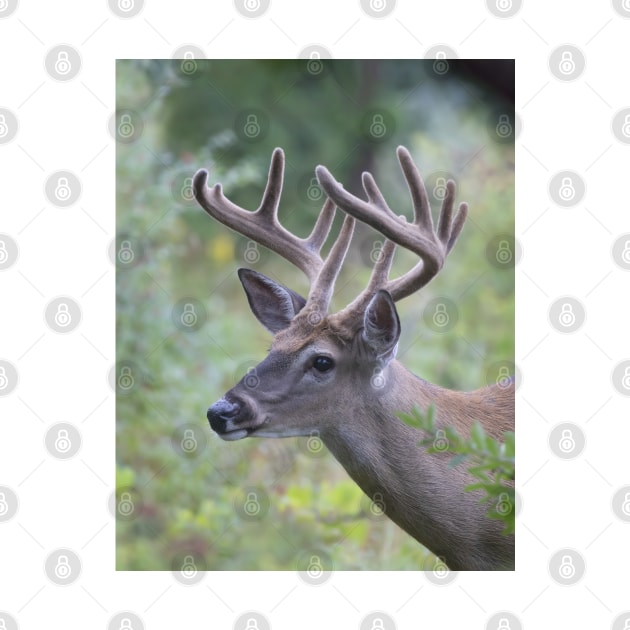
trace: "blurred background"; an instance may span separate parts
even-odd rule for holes
[[[470,204],[470,217],[440,276],[420,292],[398,303],[403,331],[398,358],[414,373],[445,387],[468,390],[490,384],[514,372],[514,264],[520,255],[513,238],[514,206],[514,65],[512,61],[418,60],[391,61],[313,60],[256,61],[184,60],[124,60],[117,63],[117,115],[112,121],[117,139],[117,238],[112,256],[117,264],[117,365],[111,377],[117,391],[117,570],[304,570],[314,557],[327,570],[419,570],[431,555],[375,509],[316,437],[223,442],[211,432],[205,410],[265,356],[272,338],[251,315],[235,271],[242,266],[256,269],[306,295],[307,280],[287,262],[210,219],[192,198],[191,177],[201,166],[209,170],[209,185],[220,181],[228,198],[250,210],[258,208],[273,149],[283,147],[287,160],[279,219],[297,235],[307,236],[324,201],[313,172],[322,163],[350,190],[361,197],[360,174],[371,170],[393,211],[411,217],[411,201],[394,153],[400,143],[410,150],[423,175],[436,216],[447,178],[457,181],[457,199]],[[342,308],[364,287],[383,238],[361,225],[337,284],[333,308]],[[398,252],[392,275],[399,275],[416,262],[412,254]],[[336,217],[334,235],[343,217]]]

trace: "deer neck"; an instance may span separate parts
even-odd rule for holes
[[[380,395],[359,401],[353,410],[348,409],[348,418],[338,418],[333,427],[321,435],[323,441],[352,478],[370,498],[382,505],[387,516],[443,560],[452,569],[491,568],[482,564],[484,556],[475,532],[487,526],[485,513],[478,496],[464,492],[463,488],[470,480],[464,467],[450,468],[448,454],[429,454],[419,443],[423,434],[402,422],[392,410],[408,412],[416,406],[423,410],[433,403],[439,419],[453,416],[453,397],[461,394],[443,389],[418,378],[396,361],[391,361],[384,376],[387,380]],[[470,559],[479,555],[479,565]]]

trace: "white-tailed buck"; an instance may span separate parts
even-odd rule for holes
[[[454,214],[455,183],[448,181],[436,229],[424,183],[406,148],[398,147],[397,155],[411,194],[414,216],[411,224],[391,211],[370,173],[363,173],[366,201],[352,195],[321,165],[315,171],[327,198],[309,238],[300,239],[280,225],[277,215],[283,180],[284,154],[280,148],[273,152],[268,179],[260,206],[254,213],[237,206],[224,196],[220,183],[207,188],[208,171],[200,170],[194,177],[194,195],[206,212],[228,227],[279,254],[306,274],[311,286],[307,299],[256,271],[241,268],[238,273],[254,315],[274,336],[269,355],[247,376],[207,410],[211,428],[224,440],[258,437],[318,436],[370,499],[378,500],[388,517],[444,561],[453,570],[495,570],[514,568],[514,537],[502,535],[502,522],[489,519],[478,492],[464,492],[464,487],[473,481],[464,465],[449,467],[450,453],[430,454],[419,443],[424,434],[402,422],[396,414],[434,407],[437,426],[452,426],[466,436],[475,420],[481,423],[487,434],[499,440],[514,424],[514,385],[512,380],[471,392],[449,391],[415,376],[395,359],[401,329],[395,303],[422,288],[440,271],[464,224],[468,208],[463,202]],[[352,238],[355,219],[370,225],[387,239],[375,264],[367,288],[342,311],[327,314],[334,284]],[[389,279],[389,271],[397,244],[413,252],[421,259],[413,268],[396,279]],[[325,260],[320,254],[338,206],[347,214],[340,231]]]

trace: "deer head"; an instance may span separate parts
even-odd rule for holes
[[[363,181],[367,202],[347,193],[323,165],[316,168],[317,179],[328,197],[309,237],[302,239],[289,232],[279,223],[277,214],[283,181],[284,155],[281,149],[273,151],[267,184],[259,207],[254,213],[239,207],[224,197],[220,183],[207,188],[207,171],[201,170],[194,176],[194,192],[197,200],[207,213],[225,225],[279,254],[301,270],[311,283],[307,299],[281,284],[253,270],[239,269],[238,274],[253,314],[274,336],[269,355],[209,409],[207,415],[213,430],[224,440],[237,440],[248,436],[281,437],[320,434],[326,444],[343,426],[342,409],[360,413],[362,408],[374,406],[385,409],[393,403],[391,389],[382,385],[389,381],[388,370],[396,354],[400,328],[395,302],[413,293],[425,285],[438,273],[461,230],[467,213],[467,204],[461,204],[457,213],[453,215],[455,184],[448,181],[436,230],[434,226],[426,189],[408,151],[399,146],[397,155],[411,194],[414,216],[411,224],[390,210],[372,176],[364,172]],[[366,222],[387,238],[365,290],[347,307],[333,315],[328,313],[335,282],[351,241],[355,219]],[[389,271],[397,244],[417,254],[421,260],[400,278],[389,279]],[[325,259],[320,254],[335,215],[335,204],[347,213],[339,234]]]

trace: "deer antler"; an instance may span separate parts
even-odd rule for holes
[[[219,182],[209,189],[207,185],[208,172],[204,169],[198,170],[193,179],[193,189],[195,197],[204,210],[212,217],[233,230],[253,240],[280,255],[302,271],[307,277],[311,286],[307,305],[323,313],[327,311],[337,275],[344,259],[352,237],[354,220],[350,215],[346,216],[340,233],[325,260],[320,256],[320,251],[328,236],[336,211],[335,203],[328,198],[322,208],[311,233],[306,239],[299,238],[280,225],[277,215],[283,182],[285,158],[282,149],[276,148],[272,155],[267,183],[258,209],[252,212],[238,206],[225,197]]]
[[[413,222],[408,223],[404,217],[399,217],[390,209],[372,176],[367,172],[363,174],[362,181],[367,197],[367,202],[346,191],[324,166],[317,166],[316,172],[319,183],[330,199],[349,215],[373,227],[388,239],[385,244],[375,265],[367,287],[346,309],[351,310],[361,307],[379,289],[386,289],[395,301],[403,299],[426,285],[440,271],[462,228],[467,215],[467,203],[460,203],[457,214],[453,216],[455,184],[451,179],[446,184],[446,194],[443,200],[436,231],[434,227],[427,192],[420,174],[407,149],[401,146],[397,150],[397,156],[410,191],[414,212]],[[413,268],[398,278],[388,279],[396,245],[400,245],[418,255],[421,259]]]

